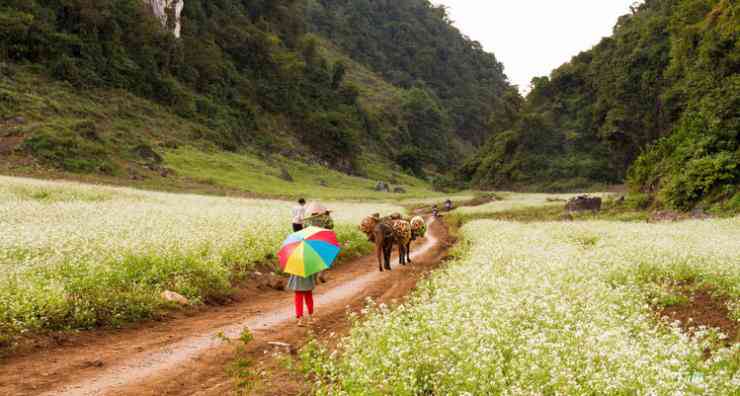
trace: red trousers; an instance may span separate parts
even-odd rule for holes
[[[303,301],[305,300],[309,315],[312,315],[314,310],[313,300],[313,296],[312,291],[295,291],[294,302],[295,302],[296,318],[303,318]]]

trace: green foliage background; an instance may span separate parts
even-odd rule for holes
[[[626,179],[634,190],[655,194],[661,203],[680,209],[690,209],[704,199],[727,199],[736,194],[740,178],[738,133],[740,126],[740,4],[727,0],[649,0],[633,8],[633,13],[620,18],[613,35],[554,71],[551,76],[534,79],[532,90],[523,104],[511,100],[515,122],[513,128],[497,127],[483,150],[460,169],[460,176],[480,187],[537,186],[544,189],[561,190],[583,187],[595,183],[620,183]]]

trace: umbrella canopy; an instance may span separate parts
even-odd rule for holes
[[[310,227],[288,236],[278,254],[281,269],[287,273],[303,277],[308,277],[331,267],[339,253],[340,249],[336,234],[332,231],[316,227]]]

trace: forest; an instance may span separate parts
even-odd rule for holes
[[[705,199],[721,200],[733,197],[740,182],[740,53],[740,4],[725,0],[649,0],[633,7],[632,13],[620,18],[612,36],[604,39],[592,49],[581,53],[546,77],[534,78],[532,90],[524,101],[511,97],[509,118],[503,126],[495,125],[486,146],[459,169],[459,176],[479,187],[498,188],[532,187],[553,190],[569,190],[588,186],[594,183],[617,184],[627,181],[632,190],[649,194],[663,204],[686,211]],[[513,128],[505,126],[513,120]]]

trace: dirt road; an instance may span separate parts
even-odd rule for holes
[[[360,309],[368,297],[385,302],[391,302],[408,294],[423,274],[436,267],[445,256],[450,243],[445,225],[438,221],[431,221],[427,238],[417,242],[412,252],[413,266],[400,267],[395,260],[393,272],[379,273],[374,257],[366,257],[344,264],[330,272],[330,282],[319,287],[316,292],[317,316],[313,330],[295,327],[291,293],[251,289],[242,293],[236,303],[164,322],[145,324],[122,330],[90,332],[63,341],[61,345],[41,348],[0,362],[0,395],[222,395],[233,393],[232,380],[224,368],[234,358],[234,346],[224,341],[222,337],[237,338],[246,327],[255,335],[255,341],[250,344],[248,353],[255,359],[267,358],[271,341],[280,341],[298,347],[307,340],[310,332],[324,338],[334,337],[348,327],[346,313],[348,309]],[[288,381],[282,381],[280,389],[265,387],[260,394],[296,394],[301,391]]]

